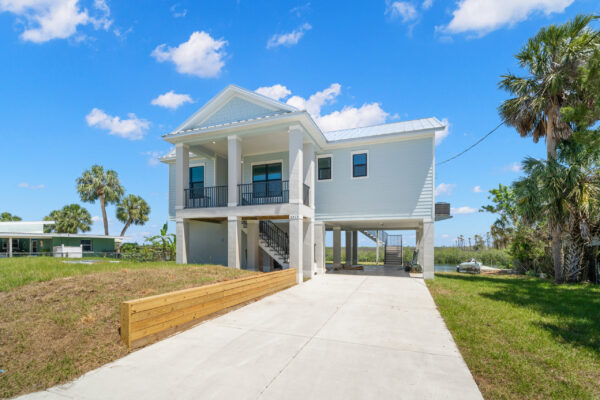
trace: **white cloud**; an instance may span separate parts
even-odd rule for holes
[[[449,135],[450,131],[450,124],[448,120],[449,119],[444,118],[443,117],[442,122],[445,126],[444,130],[436,132],[435,137],[435,143],[436,147],[438,145]]]
[[[128,119],[122,119],[117,116],[110,116],[103,111],[94,107],[86,117],[86,120],[89,126],[98,128],[108,130],[110,135],[116,135],[131,140],[136,140],[141,139],[145,135],[150,123],[146,120],[137,118],[133,113],[128,114]]]
[[[183,9],[179,10],[179,4],[175,4],[170,7],[171,14],[172,13],[173,18],[182,18],[186,16],[187,14],[187,9]]]
[[[266,87],[259,87],[255,92],[273,99],[278,101],[281,99],[285,98],[291,94],[291,91],[287,87],[280,84],[277,84],[272,86]]]
[[[163,156],[164,153],[159,151],[148,151],[141,154],[144,155],[148,157],[147,161],[149,166],[156,166],[160,164],[159,158]]]
[[[151,101],[151,104],[154,105],[166,108],[175,109],[186,103],[193,103],[191,96],[187,94],[177,94],[172,90],[168,92],[160,95],[156,98]]]
[[[322,91],[316,92],[307,99],[300,96],[291,96],[286,103],[299,109],[308,111],[323,131],[328,131],[366,126],[384,123],[388,115],[381,107],[379,103],[366,103],[359,107],[345,106],[339,111],[333,111],[331,114],[321,115],[321,110],[323,106],[334,103],[336,98],[341,92],[341,85],[335,82]]]
[[[197,31],[192,33],[188,41],[182,43],[176,47],[171,47],[164,44],[157,46],[151,54],[157,61],[162,62],[169,61],[174,63],[178,72],[184,74],[188,74],[204,78],[215,77],[219,75],[225,63],[224,60],[226,53],[224,47],[228,42],[221,39],[215,40],[207,33],[203,31],[199,32]]]
[[[30,189],[35,190],[42,189],[46,186],[42,184],[36,185],[34,185],[24,182],[21,183],[19,183],[18,186],[20,188]]]
[[[426,10],[432,7],[434,0],[424,0],[422,3],[422,8]]]
[[[267,48],[271,48],[281,46],[291,46],[297,44],[304,35],[308,30],[312,29],[312,25],[305,23],[299,28],[288,33],[282,34],[276,34],[271,37],[267,43]]]
[[[521,164],[517,162],[513,162],[513,163],[503,167],[503,171],[506,172],[513,172],[517,173],[522,171],[522,166]]]
[[[459,215],[464,214],[472,214],[477,212],[477,210],[478,209],[467,206],[461,206],[463,207],[456,208],[452,208],[451,210],[451,214]]]
[[[447,234],[442,234],[441,237],[445,239],[449,238],[451,236]]]
[[[473,192],[475,193],[479,193],[483,192],[483,189],[482,191],[481,186],[476,186],[473,188]]]
[[[100,222],[102,220],[100,216],[93,216],[92,219],[93,222]]]
[[[78,0],[0,0],[0,12],[8,12],[16,15],[24,26],[24,30],[21,35],[22,40],[41,43],[56,39],[66,39],[76,34],[79,26],[92,24],[94,28],[107,30],[113,22],[109,18],[111,11],[104,0],[95,0],[93,4],[94,15],[90,15],[88,10],[79,6]]]
[[[416,7],[412,3],[403,1],[397,1],[390,3],[388,0],[387,4],[385,14],[390,16],[392,18],[396,18],[400,17],[405,24],[418,18],[418,13]]]
[[[447,196],[451,195],[453,190],[456,186],[455,184],[440,183],[435,189],[435,197],[447,195],[445,196]]]
[[[506,0],[502,1],[494,0],[462,0],[458,2],[458,8],[453,11],[453,18],[447,26],[438,28],[438,30],[449,33],[454,33],[475,32],[478,36],[482,36],[492,31],[500,28],[504,26],[512,26],[527,19],[533,13],[538,12],[548,15],[555,13],[561,13],[575,0]]]

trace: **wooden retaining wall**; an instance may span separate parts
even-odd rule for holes
[[[286,270],[254,275],[204,286],[177,291],[139,299],[122,302],[120,312],[120,336],[129,348],[140,346],[173,333],[187,328],[216,313],[251,300],[283,290],[296,284],[296,269],[287,269]]]

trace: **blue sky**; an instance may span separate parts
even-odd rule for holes
[[[449,130],[436,148],[436,158],[441,161],[464,149],[500,122],[496,108],[507,96],[497,88],[499,76],[509,70],[518,71],[513,56],[540,27],[553,23],[562,23],[578,13],[600,13],[596,0],[428,0],[344,2],[332,1],[154,1],[0,0],[0,84],[2,188],[0,192],[0,211],[8,211],[28,220],[37,220],[68,203],[79,202],[74,180],[95,162],[117,171],[127,192],[143,196],[153,208],[149,224],[128,230],[134,241],[156,232],[167,219],[167,167],[155,161],[170,148],[160,137],[171,130],[229,83],[264,92],[310,110],[324,130],[432,116],[449,121]],[[455,218],[436,224],[436,245],[450,245],[457,235],[485,234],[495,217],[475,212],[487,199],[487,191],[501,183],[508,184],[520,175],[518,164],[525,156],[544,157],[544,144],[520,138],[514,130],[504,126],[470,153],[436,169],[437,200],[451,202]],[[111,234],[118,234],[122,228],[111,205],[108,210]],[[100,216],[99,204],[84,204],[94,216]],[[101,222],[95,222],[93,232],[102,232]]]

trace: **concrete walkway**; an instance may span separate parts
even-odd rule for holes
[[[140,350],[85,375],[76,381],[23,397],[30,399],[328,399],[483,399],[449,332],[446,328],[423,281],[416,278],[356,275],[328,274],[259,301]]]

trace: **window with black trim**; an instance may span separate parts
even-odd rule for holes
[[[354,178],[361,177],[367,177],[367,153],[356,153],[352,155],[353,159],[353,164],[352,169],[353,167],[352,175]]]
[[[254,165],[252,168],[253,192],[253,197],[265,197],[282,196],[282,163],[273,163],[269,164]]]
[[[189,182],[190,198],[198,198],[203,197],[204,191],[204,166],[189,167]]]
[[[332,169],[331,167],[332,161],[331,157],[320,157],[322,158],[318,158],[318,180],[328,180],[332,179]]]
[[[81,241],[82,251],[92,252],[92,241],[89,239],[82,239]]]

